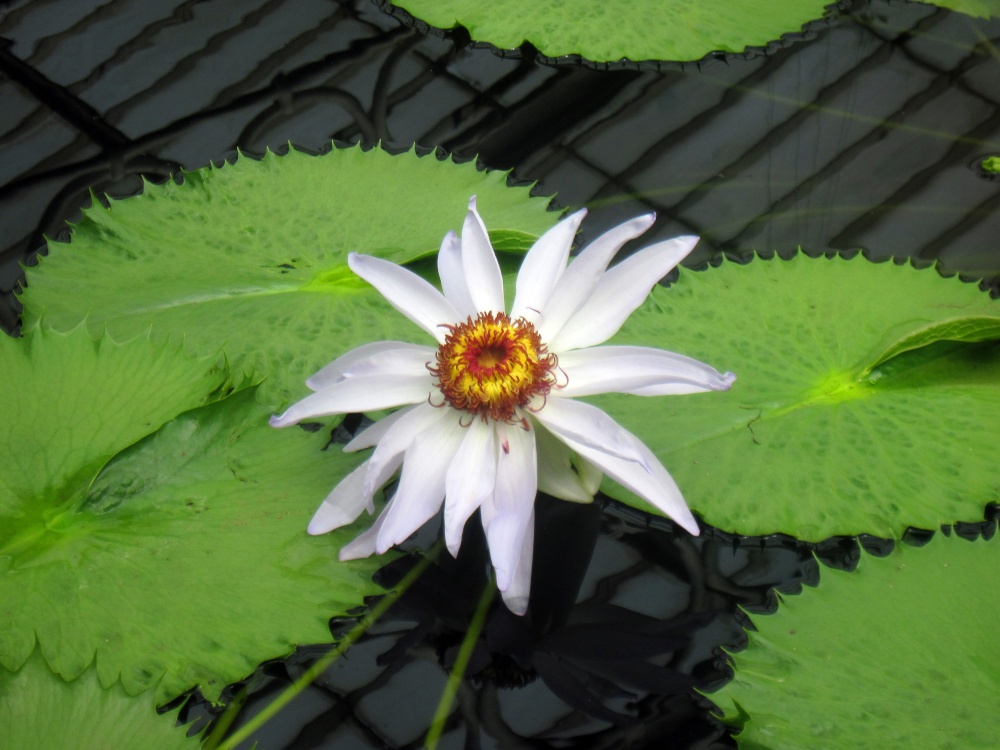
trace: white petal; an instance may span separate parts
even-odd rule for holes
[[[592,497],[597,493],[604,475],[601,470],[593,464],[582,457],[576,454],[574,461],[582,485],[587,493]]]
[[[636,217],[605,232],[581,251],[564,272],[559,283],[542,309],[542,315],[538,318],[536,326],[543,341],[552,341],[570,318],[586,301],[593,291],[610,262],[625,243],[646,231],[655,222],[655,213]]]
[[[356,274],[374,286],[394,308],[436,338],[439,342],[443,342],[448,331],[441,325],[459,322],[460,316],[451,303],[432,285],[409,270],[383,259],[352,253],[348,255],[348,264]]]
[[[549,341],[549,350],[559,353],[573,349],[589,347],[602,343],[616,333],[628,317],[646,298],[654,285],[691,252],[699,238],[694,237],[678,237],[641,250],[610,269],[602,277],[584,305],[576,311],[558,334]]]
[[[392,504],[391,500],[390,502],[369,529],[341,548],[338,556],[339,560],[344,561],[368,557],[375,553],[376,540]]]
[[[599,447],[559,435],[561,439],[580,456],[628,489],[648,501],[693,535],[700,534],[697,523],[687,506],[675,482],[653,453],[635,437],[637,450],[641,453],[641,461],[627,461],[602,451]]]
[[[421,404],[391,424],[382,437],[368,462],[368,471],[364,485],[364,494],[367,501],[377,489],[387,482],[402,463],[404,454],[414,441],[425,432],[434,428],[442,422],[450,420],[457,423],[457,413],[449,407],[436,408],[428,404]]]
[[[588,503],[593,501],[593,491],[588,492],[579,475],[573,469],[570,449],[537,422],[533,422],[535,430],[537,457],[538,485],[539,491],[561,499],[573,502]]]
[[[528,521],[521,549],[517,557],[517,566],[511,581],[507,589],[502,591],[502,597],[506,605],[514,615],[525,615],[529,602],[534,543],[534,514],[533,509]]]
[[[535,412],[531,415],[557,437],[565,442],[567,438],[593,445],[602,451],[626,460],[641,461],[640,454],[635,444],[640,442],[603,411],[585,402],[556,397],[554,393],[549,395],[544,407]]]
[[[537,486],[537,471],[534,430],[524,430],[517,426],[497,423],[497,470],[495,488],[492,500],[492,513],[488,512],[483,515],[484,526],[493,565],[496,571],[498,589],[504,592],[509,588],[519,565],[526,534],[533,516],[533,509]]]
[[[466,428],[463,440],[448,469],[446,477],[446,498],[444,516],[444,527],[446,544],[451,554],[457,557],[465,525],[469,517],[483,502],[484,498],[493,494],[497,464],[493,426],[476,419]]]
[[[417,436],[406,451],[400,481],[391,507],[376,540],[376,550],[380,555],[394,545],[402,542],[431,518],[440,508],[445,495],[445,480],[447,469],[461,442],[464,432],[457,420],[446,419],[437,423]]]
[[[366,375],[376,372],[415,373],[420,374],[420,368],[435,359],[435,349],[426,346],[396,341],[380,341],[360,346],[346,353],[321,369],[306,381],[306,385],[313,391],[319,391],[347,377]]]
[[[511,319],[522,317],[534,321],[547,304],[556,284],[566,267],[574,237],[587,213],[586,209],[582,209],[562,220],[542,235],[533,245],[523,259],[517,278],[515,299],[511,311]]]
[[[461,241],[462,255],[462,266],[471,297],[477,311],[482,312],[504,312],[503,283],[499,265],[484,224],[476,209],[476,199],[474,195],[469,202],[469,210],[463,226]]]
[[[612,392],[646,395],[671,395],[728,390],[736,377],[731,373],[721,374],[710,366],[688,357],[664,350],[633,346],[606,346],[565,352],[559,356],[559,366],[566,373],[567,383],[557,391],[560,398],[570,398]]]
[[[412,410],[420,407],[419,404],[401,408],[365,428],[344,446],[343,451],[352,452],[376,446],[392,425]]]
[[[433,377],[429,374],[405,376],[391,373],[342,380],[295,403],[281,415],[271,417],[270,424],[275,427],[284,427],[306,418],[346,413],[362,412],[388,408],[425,401],[435,388]]]
[[[324,500],[310,521],[307,531],[310,535],[324,534],[342,526],[349,524],[356,520],[366,505],[362,489],[364,477],[367,467],[365,462],[352,471],[348,476],[341,480]]]
[[[438,256],[438,271],[445,297],[449,300],[458,312],[461,320],[476,316],[478,312],[470,294],[462,263],[461,244],[457,236],[453,231],[449,231],[442,243]]]

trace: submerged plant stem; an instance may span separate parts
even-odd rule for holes
[[[248,695],[246,687],[242,686],[233,698],[222,715],[218,719],[212,729],[203,746],[204,750],[210,750],[218,746],[247,701]]]
[[[436,545],[425,557],[421,559],[393,590],[384,595],[338,643],[325,655],[316,661],[289,687],[230,737],[220,744],[213,744],[211,740],[215,735],[214,731],[204,746],[204,750],[232,750],[276,715],[310,685],[375,623],[425,571],[438,552],[440,545]],[[226,722],[229,709],[220,717],[220,722]],[[233,715],[238,712],[240,706],[236,706]],[[233,718],[229,718],[228,723],[232,722]]]
[[[424,741],[425,750],[435,750],[440,738],[460,684],[463,678],[474,648],[484,625],[486,617],[495,594],[495,574],[484,588],[471,622],[460,647],[454,664]]]

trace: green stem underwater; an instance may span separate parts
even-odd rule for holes
[[[495,596],[496,588],[495,573],[486,584],[469,627],[464,637],[449,677],[424,741],[424,747],[428,750],[435,750],[443,731],[448,716],[477,641],[484,625],[486,617]]]
[[[394,590],[384,595],[358,623],[325,655],[319,659],[310,667],[290,686],[258,714],[254,716],[242,727],[220,744],[213,744],[214,730],[205,745],[204,750],[232,750],[276,715],[310,685],[335,661],[341,656],[383,616],[399,598],[423,573],[431,563],[440,545],[437,545],[428,552],[400,582]],[[227,721],[228,709],[219,722]],[[227,722],[231,723],[233,719],[229,718]]]

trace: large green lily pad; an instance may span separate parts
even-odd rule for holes
[[[822,0],[785,0],[769,3],[765,12],[757,1],[735,0],[720,4],[699,3],[693,0],[631,0],[627,3],[610,3],[605,0],[506,0],[501,3],[486,3],[475,0],[398,0],[395,4],[431,26],[449,30],[459,24],[466,28],[474,41],[487,42],[501,49],[513,49],[528,41],[549,58],[574,54],[598,62],[622,60],[698,60],[715,51],[740,52],[749,46],[763,46],[787,33],[800,31],[807,22],[821,18],[827,3]]]
[[[784,597],[775,615],[751,617],[757,630],[748,632],[749,647],[730,656],[736,673],[732,682],[710,697],[724,710],[727,720],[744,726],[737,737],[741,748],[789,749],[836,747],[881,750],[888,748],[988,749],[996,747],[995,704],[1000,691],[1000,643],[995,634],[1000,617],[1000,599],[994,594],[1000,584],[1000,542],[938,536],[922,549],[901,545],[885,560],[864,555],[855,573],[824,569],[817,589],[805,588],[800,596]]]
[[[341,353],[368,341],[417,337],[420,332],[399,315],[376,292],[351,272],[345,262],[350,251],[370,253],[401,264],[436,252],[447,231],[461,228],[469,198],[474,193],[497,246],[523,249],[558,218],[546,209],[549,199],[529,199],[529,189],[506,187],[506,173],[479,171],[473,163],[458,164],[411,152],[394,156],[382,150],[354,147],[314,156],[291,150],[285,157],[269,153],[260,161],[242,157],[235,163],[184,174],[184,184],[147,185],[141,196],[90,207],[73,229],[70,244],[50,243],[49,255],[26,273],[28,286],[20,297],[28,325],[43,317],[44,324],[64,331],[84,321],[97,334],[106,326],[117,338],[129,337],[152,326],[153,336],[182,336],[191,352],[217,352],[222,345],[234,367],[271,373],[259,389],[260,400],[275,409],[305,393],[304,379]]]
[[[338,563],[335,551],[361,527],[314,539],[304,532],[310,516],[331,487],[359,461],[334,447],[323,453],[330,431],[274,430],[267,425],[268,410],[255,403],[251,388],[197,409],[226,383],[226,372],[169,347],[157,347],[145,337],[120,345],[107,338],[96,344],[83,329],[67,335],[35,330],[27,340],[0,339],[0,360],[9,376],[7,408],[0,417],[0,449],[8,457],[0,484],[0,663],[8,670],[19,670],[37,645],[52,669],[65,679],[75,679],[93,662],[105,687],[121,680],[127,693],[137,693],[155,686],[159,702],[196,686],[213,701],[223,686],[249,674],[260,662],[290,653],[297,643],[329,642],[328,620],[362,604],[364,596],[380,591],[369,579],[378,562]]]
[[[1000,462],[1000,345],[1000,304],[971,284],[927,270],[857,259],[813,259],[800,254],[789,261],[757,259],[745,266],[729,262],[704,272],[683,271],[671,288],[657,288],[613,341],[677,350],[739,376],[730,392],[654,398],[614,395],[592,400],[650,445],[676,479],[690,506],[716,527],[752,535],[784,532],[802,539],[821,540],[831,535],[867,533],[896,538],[909,526],[933,529],[946,522],[981,519],[985,504],[1000,500],[996,469]],[[650,507],[606,479],[604,490],[645,510]]]
[[[934,0],[934,3],[928,2],[928,3],[966,14],[974,17],[987,19],[993,17],[1000,17],[1000,5],[994,0]]]
[[[158,716],[149,696],[129,696],[120,683],[103,688],[94,669],[88,669],[74,681],[67,681],[50,671],[37,650],[17,673],[0,668],[0,724],[3,728],[3,746],[13,749],[83,748],[87,749],[110,748],[133,750],[196,750],[200,745],[198,737],[187,737],[186,728],[176,726],[177,710]]]

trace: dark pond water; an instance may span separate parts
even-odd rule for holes
[[[366,0],[88,1],[0,2],[0,323],[16,331],[18,314],[12,296],[23,264],[87,202],[87,188],[121,197],[139,189],[141,174],[155,180],[245,151],[294,145],[318,152],[333,139],[407,149],[413,142],[512,172],[512,179],[558,196],[556,206],[589,206],[586,238],[640,211],[659,212],[654,239],[693,233],[704,237],[692,265],[726,254],[861,251],[876,259],[908,256],[997,286],[1000,273],[1000,183],[978,167],[983,158],[1000,153],[1000,25],[914,2],[843,2],[802,33],[740,56],[711,56],[699,63],[598,66],[540,59],[529,48],[508,56],[470,46],[464,33],[429,35]],[[814,549],[787,538],[737,539],[709,529],[699,540],[610,502],[583,509],[541,498],[532,620],[518,620],[493,610],[472,663],[477,676],[464,685],[440,747],[735,747],[689,687],[714,685],[727,676],[719,649],[743,642],[741,608],[768,608],[777,589],[791,593],[822,575],[812,553],[831,564],[850,567],[858,552],[853,540],[834,539]],[[259,736],[262,748],[419,747],[479,593],[482,547],[468,540],[459,566],[444,558],[373,631]],[[265,665],[252,680],[247,714],[268,702],[317,652],[308,648],[286,663]],[[429,527],[411,546],[429,546],[437,531]],[[382,572],[387,583],[399,578],[406,561]]]

